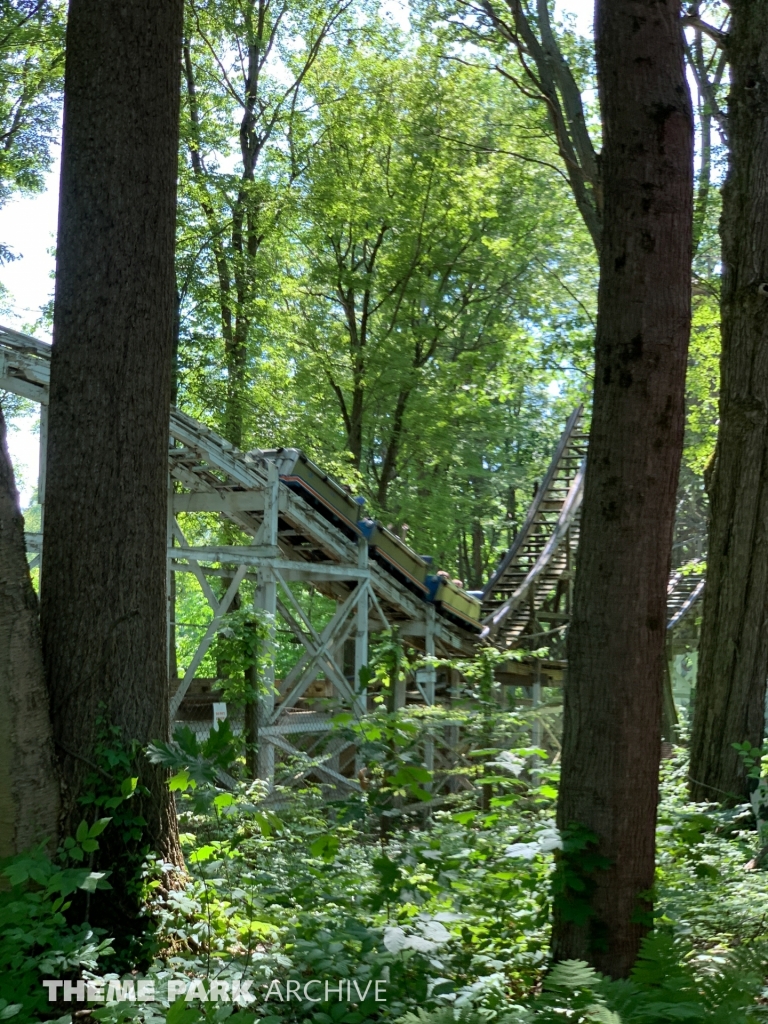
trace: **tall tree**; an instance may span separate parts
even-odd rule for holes
[[[352,0],[225,0],[199,4],[188,0],[183,56],[184,92],[184,135],[190,159],[182,174],[182,209],[187,226],[198,225],[197,231],[181,233],[180,268],[184,277],[198,275],[201,255],[215,267],[215,296],[226,375],[222,428],[225,437],[240,448],[248,439],[253,330],[264,329],[259,314],[264,292],[258,286],[270,257],[259,263],[260,252],[281,220],[306,163],[305,134],[300,124],[306,117],[304,83],[326,41],[350,7]],[[240,164],[233,170],[220,167],[221,153],[238,155]],[[240,124],[235,146],[230,138],[234,122]],[[205,242],[200,246],[200,229],[204,226]],[[184,293],[193,282],[182,280]]]
[[[582,95],[572,63],[584,63],[578,58],[570,63],[563,52],[563,39],[558,39],[552,25],[550,3],[546,0],[500,0],[458,0],[458,8],[465,26],[476,36],[480,35],[486,43],[511,44],[520,61],[520,73],[512,72],[502,64],[494,63],[494,68],[526,95],[541,100],[547,111],[549,124],[577,206],[596,248],[601,246],[603,210],[603,192],[601,162],[591,136]]]
[[[564,850],[560,867],[565,888],[555,910],[553,953],[557,959],[584,957],[613,977],[626,976],[635,960],[644,930],[641,916],[653,884],[667,581],[684,422],[684,389],[690,318],[693,145],[692,114],[685,74],[679,0],[598,0],[596,11],[596,54],[604,136],[602,156],[603,206],[594,397],[573,615],[568,641],[569,678],[565,693],[563,756],[558,824],[565,836],[593,842],[604,867],[585,868],[584,851]],[[588,873],[590,880],[580,895],[568,888],[569,869]],[[575,914],[569,896],[587,901]]]
[[[731,88],[727,106],[729,161],[721,222],[722,258],[721,317],[722,345],[718,440],[708,486],[711,509],[707,570],[691,753],[691,787],[693,798],[701,800],[743,799],[747,789],[746,770],[732,744],[747,740],[759,748],[763,739],[768,650],[768,334],[768,203],[764,170],[768,159],[768,2],[764,0],[730,0],[731,22],[727,35],[719,33],[730,67]]]
[[[50,399],[45,538],[42,572],[41,625],[55,739],[65,782],[64,823],[71,829],[83,816],[79,803],[98,739],[100,719],[121,729],[123,741],[145,743],[169,731],[165,625],[167,465],[173,322],[175,303],[174,246],[182,23],[182,0],[71,0],[67,33],[63,143]],[[139,756],[135,768],[149,795],[141,800],[148,844],[171,862],[179,859],[175,815],[162,774]],[[119,862],[125,836],[104,834],[103,858]]]
[[[490,513],[488,479],[507,472],[510,464],[501,452],[507,427],[503,409],[514,387],[510,379],[520,360],[557,361],[564,351],[558,336],[566,304],[570,301],[574,336],[577,316],[590,320],[579,298],[595,280],[590,245],[574,211],[553,210],[552,196],[568,191],[550,145],[530,139],[542,118],[500,80],[474,68],[443,62],[439,49],[383,27],[353,51],[329,47],[308,85],[317,102],[317,141],[307,168],[296,233],[305,252],[296,270],[299,344],[292,346],[296,381],[306,408],[311,402],[326,420],[333,409],[340,439],[376,510],[387,519],[412,522],[415,494],[431,493],[437,506],[445,485],[459,485],[445,501],[454,527],[459,502],[459,521]],[[475,521],[472,571],[481,576],[485,556],[483,531]],[[475,458],[458,438],[460,424],[463,438],[471,435]],[[541,323],[539,338],[530,337],[529,322]],[[549,249],[546,261],[537,257],[538,247]],[[535,388],[536,370],[526,382]],[[440,516],[430,509],[433,527]]]
[[[7,447],[5,421],[0,410],[0,653],[0,817],[0,857],[6,857],[29,848],[44,839],[55,839],[58,827],[59,785],[52,739],[40,641],[37,598],[32,585],[24,546],[24,524]]]

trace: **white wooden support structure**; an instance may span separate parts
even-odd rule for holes
[[[181,412],[173,409],[170,416],[168,514],[168,640],[173,637],[172,573],[193,575],[210,610],[210,618],[170,701],[171,721],[175,720],[185,696],[245,579],[255,583],[255,605],[272,616],[274,644],[276,623],[282,619],[304,650],[283,680],[274,680],[274,663],[266,672],[267,689],[258,706],[259,773],[268,783],[272,779],[275,754],[311,754],[321,740],[328,745],[310,769],[315,776],[332,786],[357,787],[357,779],[344,776],[338,766],[338,744],[327,744],[331,715],[307,705],[305,693],[320,674],[333,685],[335,705],[361,716],[367,712],[367,696],[360,684],[360,670],[367,665],[370,631],[396,628],[410,643],[447,656],[466,656],[472,652],[475,638],[452,623],[369,556],[366,540],[346,533],[312,507],[279,478],[276,466],[259,452],[242,453],[212,431]],[[0,388],[41,403],[41,428],[40,503],[44,504],[50,345],[0,326]],[[180,517],[212,512],[234,524],[247,539],[239,544],[195,543]],[[289,584],[298,582],[316,589],[336,602],[336,613],[322,631],[314,627]],[[354,646],[354,680],[345,677],[343,654],[346,642]],[[37,565],[42,548],[42,534],[27,536],[28,551]],[[434,681],[426,680],[424,696],[434,701]]]
[[[354,687],[357,694],[355,702],[355,711],[358,716],[366,715],[367,711],[368,691],[361,678],[361,671],[367,667],[368,661],[369,629],[369,601],[370,579],[360,580],[358,586],[365,588],[365,597],[358,600],[356,612],[356,624],[354,658]],[[357,543],[357,563],[359,570],[368,570],[368,547],[364,538],[360,538]]]
[[[446,653],[468,653],[473,641],[435,613],[433,609],[370,559],[364,538],[351,539],[308,505],[275,475],[275,464],[258,453],[243,455],[232,450],[222,439],[175,411],[170,426],[176,445],[169,450],[172,476],[184,486],[185,493],[174,493],[174,514],[216,511],[253,537],[252,545],[190,545],[179,528],[175,534],[180,545],[168,550],[176,571],[194,572],[205,593],[222,565],[239,565],[245,579],[255,579],[257,604],[285,624],[303,649],[294,665],[259,704],[259,776],[271,784],[276,754],[310,754],[312,774],[331,785],[356,788],[356,778],[341,775],[338,758],[341,743],[328,738],[331,716],[306,706],[306,694],[319,675],[332,685],[336,706],[361,716],[367,709],[367,694],[360,688],[360,670],[367,664],[369,632],[398,626],[406,636],[426,637],[428,632]],[[296,581],[308,583],[336,601],[336,612],[323,630],[315,628],[289,585]],[[348,679],[344,670],[344,648],[348,641],[354,645],[354,679]]]
[[[426,621],[425,648],[425,654],[428,659],[434,659],[436,653],[435,648],[435,621],[436,615],[434,607],[430,606],[427,610]],[[435,705],[436,671],[434,664],[429,664],[426,669],[424,685],[424,701],[429,705]],[[430,736],[425,741],[425,765],[430,771],[434,769],[434,740]]]
[[[267,565],[259,570],[254,606],[267,617],[269,625],[268,639],[262,660],[263,672],[260,684],[262,691],[258,698],[257,722],[258,776],[272,786],[274,780],[275,746],[268,737],[262,735],[262,729],[271,724],[275,706],[275,670],[274,659],[277,604],[277,584],[274,573]],[[256,542],[266,549],[265,554],[274,556],[277,551],[279,503],[279,476],[276,465],[269,463],[266,468],[267,474],[266,486],[264,490],[264,510],[262,524],[257,534]]]

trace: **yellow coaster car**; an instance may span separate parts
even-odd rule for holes
[[[458,625],[473,632],[480,632],[480,624],[481,602],[475,597],[446,577],[439,575],[429,575],[426,579],[428,590],[428,600],[435,604],[437,611]]]
[[[377,521],[370,519],[363,519],[357,523],[358,529],[368,541],[370,556],[419,596],[426,599],[428,591],[426,583],[428,563],[394,534]]]
[[[258,451],[260,456],[275,463],[282,481],[324,517],[343,531],[350,539],[357,540],[360,532],[356,526],[365,499],[352,497],[351,493],[298,450],[294,448],[279,448]]]

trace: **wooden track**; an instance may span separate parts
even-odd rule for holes
[[[685,571],[676,570],[671,574],[668,588],[667,607],[667,631],[672,630],[686,617],[703,594],[705,583],[705,576],[702,564],[699,560],[690,564]]]
[[[521,529],[482,593],[483,630],[480,638],[503,648],[516,648],[524,645],[529,637],[534,646],[547,646],[534,640],[553,634],[552,623],[559,623],[563,629],[570,619],[572,585],[577,551],[588,437],[582,430],[583,407],[579,406],[570,416],[546,474],[533,500]],[[705,582],[703,569],[694,564],[683,570],[675,570],[671,575],[668,588],[668,630],[672,630],[685,618],[701,597]]]
[[[583,470],[588,438],[581,430],[583,407],[579,406],[570,416],[546,474],[539,487],[520,531],[483,592],[482,602],[483,630],[482,637],[502,647],[517,647],[525,633],[538,631],[538,615],[547,601],[554,601],[556,615],[562,599],[565,614],[570,613],[570,588],[574,565],[573,558],[578,542],[579,516],[583,490]]]
[[[503,648],[519,647],[528,635],[546,633],[541,624],[568,623],[575,564],[588,437],[582,430],[583,406],[579,406],[570,416],[519,533],[482,593],[483,631],[480,638]],[[218,511],[254,539],[263,521],[263,495],[267,486],[265,466],[238,451],[205,426],[175,410],[171,414],[169,460],[171,475],[186,491],[173,497],[174,511]],[[276,557],[287,573],[291,564],[339,601],[347,597],[351,581],[348,566],[356,563],[354,545],[281,483],[279,487],[280,510]],[[48,398],[50,346],[19,332],[0,326],[0,387],[40,403],[45,408]],[[372,566],[374,590],[387,618],[408,632],[408,623],[423,616],[420,602],[387,574]],[[703,571],[673,572],[668,591],[668,630],[676,627],[700,599],[704,588]],[[468,651],[474,638],[441,621],[436,630],[448,649]],[[197,558],[242,557],[243,551],[220,547],[197,551]],[[169,557],[178,569],[184,557],[184,541],[177,535]],[[29,536],[28,546],[38,551],[42,537]]]

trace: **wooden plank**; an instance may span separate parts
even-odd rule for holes
[[[199,491],[192,493],[173,494],[173,513],[210,512],[226,513],[232,511],[263,511],[265,503],[263,491]]]

